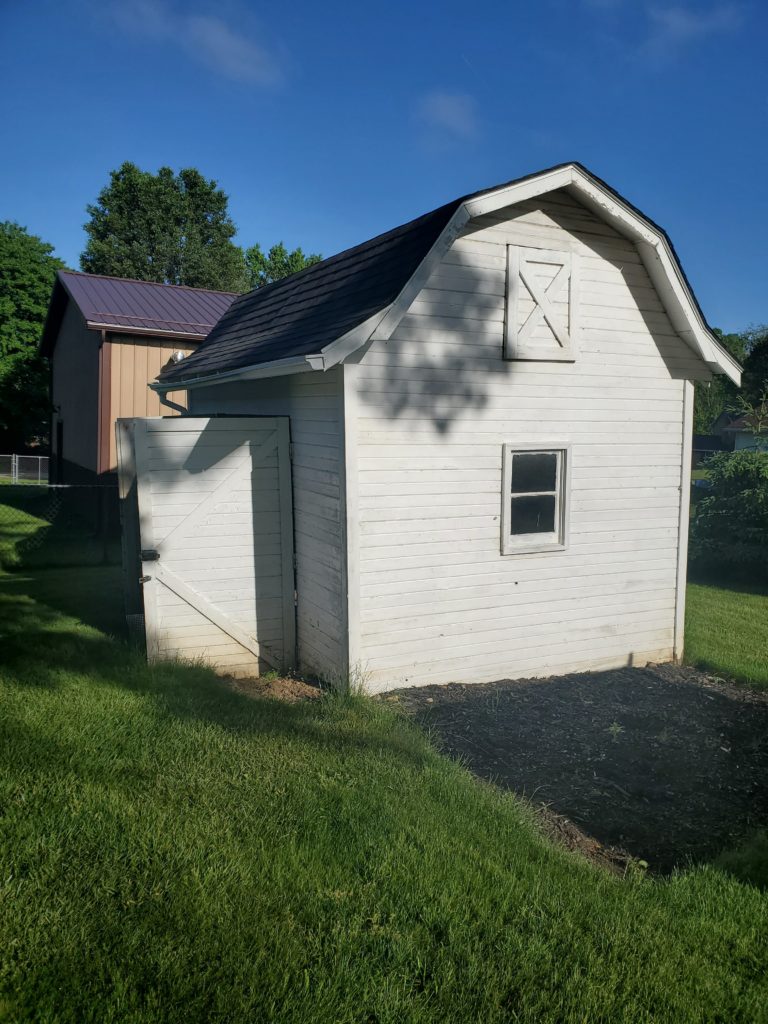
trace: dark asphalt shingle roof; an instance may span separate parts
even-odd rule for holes
[[[42,345],[43,354],[47,354],[54,344],[67,298],[75,302],[89,327],[105,327],[122,332],[138,331],[142,332],[153,331],[164,334],[177,334],[202,340],[231,304],[237,294],[67,271],[58,271]]]
[[[317,352],[394,301],[439,236],[457,207],[456,201],[309,267],[290,277],[247,293],[235,301],[197,351],[162,374],[162,382],[178,380]]]
[[[197,350],[180,363],[167,366],[158,379],[163,386],[275,361],[314,354],[387,307],[396,299],[461,204],[472,199],[565,167],[578,167],[634,212],[665,239],[685,281],[692,301],[707,324],[666,232],[614,190],[580,164],[571,161],[463,196],[418,218],[316,264],[292,276],[238,297]]]

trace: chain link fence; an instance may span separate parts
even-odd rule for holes
[[[49,458],[45,456],[12,454],[8,455],[0,455],[0,483],[26,483],[47,484],[49,472]]]
[[[0,566],[7,570],[41,567],[69,566],[118,565],[121,559],[117,485],[48,485],[30,486],[29,482],[0,482]]]

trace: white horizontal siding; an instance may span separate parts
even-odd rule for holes
[[[683,380],[709,377],[709,372],[676,334],[633,245],[563,192],[471,222],[435,271],[388,343],[375,343],[354,368],[355,404],[356,469],[355,492],[359,537],[357,596],[360,664],[372,689],[455,680],[469,682],[613,666],[671,657],[673,649],[682,445]],[[506,244],[571,252],[579,259],[578,351],[575,363],[503,362]],[[502,444],[515,442],[571,445],[569,544],[565,551],[501,556],[500,549]]]
[[[294,454],[292,467],[297,595],[297,641],[299,666],[302,671],[332,678],[342,674],[345,651],[342,628],[342,519],[340,507],[340,464],[341,442],[340,417],[340,370],[321,374],[308,373],[271,379],[239,382],[190,391],[190,404],[193,412],[253,415],[289,415]]]

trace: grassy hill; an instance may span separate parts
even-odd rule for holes
[[[109,570],[93,569],[8,578],[0,588],[2,661],[0,691],[0,1021],[115,1022],[315,1022],[369,1024],[404,1022],[676,1022],[768,1021],[768,894],[710,865],[663,879],[612,876],[545,841],[525,807],[440,755],[417,729],[384,704],[353,696],[289,705],[234,693],[203,667],[171,665],[150,668],[122,643],[102,633],[110,600],[118,607],[117,577]]]

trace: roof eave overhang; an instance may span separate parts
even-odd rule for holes
[[[577,194],[581,202],[627,237],[634,241],[641,259],[669,317],[677,333],[701,358],[712,372],[724,374],[738,386],[741,381],[741,366],[719,342],[705,320],[670,242],[665,234],[612,191],[582,168],[573,166],[569,190]]]
[[[201,387],[247,380],[279,376],[322,369],[321,365],[312,365],[320,356],[309,355],[273,361],[261,364],[236,368],[231,370],[166,381],[159,379],[149,384],[150,389],[160,394],[176,391],[192,390]]]
[[[123,334],[137,336],[162,338],[166,340],[192,341],[199,343],[204,340],[207,334],[166,330],[144,327],[136,327],[98,322],[99,321],[86,320],[86,324],[89,329],[104,330],[113,334]]]

